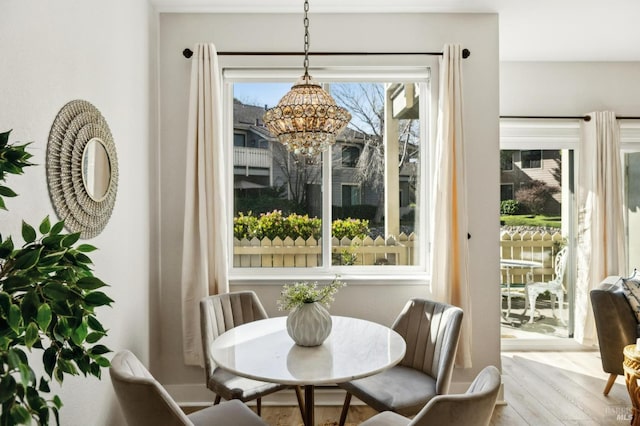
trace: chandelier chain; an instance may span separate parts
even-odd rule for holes
[[[309,75],[308,71],[309,65],[309,21],[308,16],[309,4],[308,0],[305,0],[304,5],[304,18],[303,20],[305,32],[304,35],[304,59],[303,63],[304,71],[304,76],[308,81]]]

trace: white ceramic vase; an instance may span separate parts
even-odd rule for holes
[[[301,346],[317,346],[322,344],[330,334],[332,326],[332,321],[329,312],[325,309],[323,305],[317,302],[305,303],[291,310],[287,318],[287,331],[289,335],[295,343]]]

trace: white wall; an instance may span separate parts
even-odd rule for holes
[[[456,371],[453,381],[464,386],[487,364],[500,364],[498,245],[499,224],[497,207],[499,198],[498,153],[498,18],[493,14],[332,15],[314,14],[311,18],[312,49],[319,51],[440,51],[445,43],[456,42],[471,50],[471,57],[464,60],[465,134],[469,146],[467,168],[469,184],[470,235],[473,317],[473,369]],[[183,366],[181,346],[180,294],[185,148],[190,62],[181,55],[182,50],[199,42],[214,42],[219,51],[300,51],[302,38],[300,14],[161,14],[160,19],[160,167],[161,264],[160,301],[161,320],[154,325],[160,336],[159,350],[152,361],[160,366],[156,373],[162,382],[175,388],[192,385],[204,388],[204,374],[201,368]],[[366,283],[350,281],[348,287],[342,290],[332,308],[332,313],[361,317],[389,325],[410,296],[429,297],[426,286],[371,285]],[[270,315],[282,315],[275,310],[280,284],[256,281],[251,283],[232,283],[232,289],[250,288],[256,290]],[[282,29],[291,29],[295,36],[283,35]],[[296,66],[302,60],[296,57]]]
[[[104,343],[115,351],[128,347],[148,363],[149,356],[150,196],[149,188],[150,116],[150,11],[146,0],[83,1],[61,0],[46,2],[31,0],[4,0],[0,6],[0,52],[3,58],[0,73],[0,131],[13,129],[11,141],[33,141],[30,150],[38,166],[28,168],[23,176],[11,177],[9,183],[21,196],[8,201],[9,212],[0,212],[0,229],[4,237],[11,232],[18,241],[21,218],[36,225],[47,215],[56,219],[48,194],[45,169],[46,145],[51,124],[61,107],[73,99],[86,99],[99,109],[110,126],[119,160],[119,188],[111,220],[101,235],[87,241],[100,249],[91,254],[96,275],[111,286],[105,291],[115,300],[112,308],[99,308],[98,317],[109,331]],[[61,424],[73,426],[123,424],[115,399],[107,370],[103,370],[102,380],[80,376],[66,379],[61,390],[56,389],[64,404],[61,413]]]

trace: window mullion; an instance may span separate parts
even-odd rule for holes
[[[324,268],[331,268],[331,245],[332,241],[331,230],[332,214],[331,210],[332,202],[332,184],[331,180],[332,170],[332,161],[333,155],[332,153],[333,147],[330,146],[328,150],[322,154],[322,184],[321,189],[323,202],[322,213],[322,263]]]

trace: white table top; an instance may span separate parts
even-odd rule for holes
[[[311,385],[339,383],[375,374],[400,362],[405,355],[406,345],[402,337],[396,332],[387,327],[369,321],[346,317],[332,316],[332,330],[330,335],[322,345],[314,347],[304,347],[296,345],[286,331],[286,317],[277,317],[256,321],[235,327],[216,338],[212,344],[212,357],[219,366],[241,376],[263,381],[292,385]]]
[[[539,268],[543,266],[542,262],[524,260],[520,259],[500,259],[500,263],[502,267],[524,267]]]

